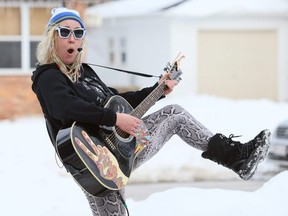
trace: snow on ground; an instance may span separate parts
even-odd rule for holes
[[[128,201],[131,215],[140,216],[145,216],[150,215],[157,216],[161,215],[170,216],[209,216],[213,215],[218,216],[269,216],[275,215],[280,216],[287,216],[288,214],[285,208],[288,192],[287,182],[288,178],[288,172],[286,171],[279,174],[264,184],[261,188],[254,192],[235,191],[219,189],[182,188],[175,188],[159,193],[153,194],[145,200],[136,202],[132,200]]]
[[[91,215],[87,201],[82,192],[65,170],[57,167],[55,160],[55,154],[48,138],[42,117],[35,116],[9,121],[0,121],[0,129],[2,138],[0,155],[1,199],[0,215],[61,216]],[[264,216],[268,215],[287,216],[286,203],[288,188],[285,184],[288,180],[288,175],[286,171],[280,172],[277,166],[266,161],[259,166],[258,171],[254,178],[267,181],[263,187],[254,192],[232,191],[218,189],[176,188],[166,191],[153,194],[145,200],[140,201],[128,200],[128,205],[132,216],[163,215],[168,216],[223,215],[227,216],[260,215]],[[264,128],[274,130],[278,123],[288,118],[288,103],[278,103],[268,100],[233,100],[209,96],[187,96],[177,97],[171,96],[157,103],[149,112],[153,111],[167,104],[176,103],[181,105],[213,132],[221,132],[228,136],[229,134],[242,135],[239,141],[248,141]],[[135,171],[132,175],[131,182],[183,181],[206,180],[240,180],[233,172],[200,157],[201,152],[190,147],[177,137],[173,137],[154,158]]]

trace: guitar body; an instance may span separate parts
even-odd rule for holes
[[[83,162],[79,157],[75,150],[73,146],[70,138],[70,134],[71,128],[67,128],[59,131],[56,139],[56,150],[59,157],[67,171],[69,172],[78,185],[87,192],[95,196],[104,196],[108,190],[98,181],[94,177]]]
[[[135,131],[136,137],[129,135],[117,127],[104,127],[97,128],[91,125],[74,122],[71,128],[64,129],[59,131],[56,138],[56,151],[63,164],[67,170],[73,177],[76,182],[87,192],[95,196],[104,196],[112,190],[118,190],[123,188],[127,183],[132,172],[135,159],[140,152],[148,145],[150,138],[148,131],[144,123],[140,124],[139,128]],[[140,119],[152,105],[163,95],[166,88],[165,82],[163,80],[134,110],[131,106],[125,99],[120,96],[112,96],[105,104],[104,108],[109,108],[116,112],[129,114]],[[182,72],[179,68],[179,62],[184,56],[179,54],[172,65],[168,64],[164,70],[170,74],[169,80],[181,81],[180,76]]]
[[[135,159],[140,152],[145,148],[149,141],[149,135],[146,128],[142,125],[141,132],[137,138],[130,136],[116,127],[104,127],[99,130],[91,126],[91,125],[74,122],[71,128],[62,130],[59,133],[57,137],[57,148],[58,154],[65,166],[79,185],[90,194],[95,195],[104,192],[108,189],[111,190],[118,190],[123,188],[127,183],[132,171]],[[130,113],[133,109],[125,99],[119,96],[112,96],[105,105],[105,108],[113,109],[115,112]]]

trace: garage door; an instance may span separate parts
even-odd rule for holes
[[[199,34],[199,47],[198,54],[199,58],[198,65],[199,76],[198,89],[199,93],[204,94],[209,94],[237,99],[240,98],[262,98],[277,99],[277,33],[273,31],[216,31],[201,31]]]

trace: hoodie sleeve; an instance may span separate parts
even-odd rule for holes
[[[98,106],[94,103],[88,102],[76,95],[75,91],[73,89],[69,80],[60,71],[56,70],[47,70],[40,75],[37,80],[34,90],[42,107],[44,113],[46,112],[51,117],[61,122],[62,126],[69,126],[75,121],[99,125],[114,126],[116,122],[116,113],[112,110],[107,108],[103,108]]]

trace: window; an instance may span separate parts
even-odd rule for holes
[[[20,23],[21,25],[20,19],[21,15],[20,8],[18,7],[0,7],[0,27],[1,25],[0,31],[0,35],[3,36],[7,36],[16,35],[20,36],[21,28]]]
[[[32,7],[34,8],[30,8],[29,12],[30,40],[30,65],[29,63],[30,68],[35,68],[36,63],[37,63],[36,55],[36,51],[39,41],[40,43],[41,36],[44,32],[48,21],[50,19],[51,13],[51,8],[46,8]]]
[[[126,39],[122,37],[120,40],[120,48],[121,52],[120,50],[121,54],[121,62],[122,64],[126,64],[127,59],[126,48]]]
[[[110,38],[108,43],[110,44],[108,44],[109,50],[109,63],[113,65],[115,62],[114,46],[114,39],[112,38]]]
[[[50,18],[51,14],[51,8],[40,8],[36,7],[34,8],[30,8],[29,14],[30,14],[29,20],[30,22],[30,35],[32,36],[36,36],[43,35],[43,33],[45,30],[47,23]]]
[[[126,63],[126,52],[124,51],[122,51],[121,56],[121,63],[124,64]]]
[[[110,37],[108,41],[108,52],[109,64],[113,64],[119,66],[125,66],[125,65],[127,62],[127,49],[126,38],[123,37],[114,39],[115,38]]]
[[[39,41],[30,41],[30,68],[35,68],[35,66],[37,62],[36,55],[36,51]]]
[[[19,41],[13,41],[15,42],[7,41],[0,41],[1,58],[0,59],[0,68],[21,68],[21,42]]]
[[[21,30],[20,23],[20,8],[16,7],[2,7],[4,8],[0,8],[0,37],[1,35],[0,44],[1,55],[0,62],[0,69],[5,68],[21,68],[21,43],[20,28]]]
[[[33,6],[32,4],[20,3],[12,6],[6,5],[0,7],[0,48],[1,52],[0,65],[1,74],[9,73],[11,76],[11,71],[15,72],[16,74],[24,72],[25,73],[30,73],[29,69],[30,70],[34,68],[37,62],[36,55],[36,49],[39,42],[45,30],[47,23],[50,18],[51,14],[50,12],[53,7],[50,3],[48,7]],[[6,70],[11,69],[13,70]]]

